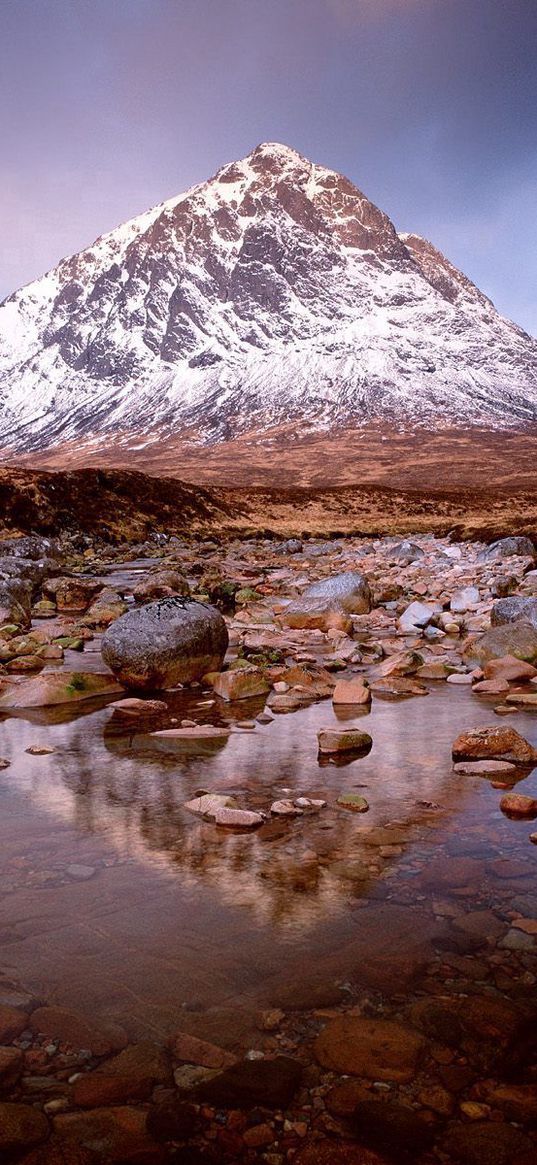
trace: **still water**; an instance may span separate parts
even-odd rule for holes
[[[328,701],[233,734],[214,748],[161,747],[146,733],[129,733],[103,703],[83,702],[75,709],[12,715],[0,722],[0,753],[11,765],[0,773],[0,971],[40,995],[101,1018],[114,1017],[136,1038],[149,1033],[164,1035],[180,1025],[200,1035],[221,1039],[247,1025],[261,1006],[327,1003],[340,997],[350,979],[392,991],[419,958],[432,959],[438,951],[465,950],[457,920],[479,907],[496,913],[500,933],[512,907],[537,915],[537,848],[528,841],[532,823],[507,820],[499,810],[501,791],[483,779],[458,776],[451,771],[451,743],[463,728],[496,722],[492,707],[466,689],[431,683],[429,696],[394,702],[376,698],[370,713],[344,720],[361,725],[374,738],[371,754],[344,765],[318,763],[316,734],[319,727],[340,722]],[[329,806],[318,814],[268,823],[254,834],[231,834],[193,816],[183,804],[201,790],[234,794],[242,807],[268,810],[272,800],[289,795],[324,798]],[[261,711],[263,700],[231,706],[193,694],[168,696],[171,716],[234,724]],[[370,803],[369,813],[357,815],[335,806],[341,790],[361,791]],[[520,712],[507,720],[537,746],[537,716]],[[537,796],[537,770],[517,786]],[[25,751],[33,745],[53,747],[50,754],[32,755]]]

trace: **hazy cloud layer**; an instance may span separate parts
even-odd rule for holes
[[[532,0],[3,0],[0,11],[0,116],[2,135],[2,183],[0,191],[0,296],[31,279],[118,222],[208,176],[227,160],[244,155],[261,140],[283,140],[315,159],[344,172],[391,216],[398,227],[427,235],[481,286],[505,313],[537,332],[535,195],[537,191],[537,65],[537,4]]]

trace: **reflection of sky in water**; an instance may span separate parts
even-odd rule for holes
[[[174,880],[185,911],[203,886],[225,910],[246,911],[244,927],[276,927],[282,941],[329,920],[331,926],[348,911],[350,897],[370,892],[381,874],[386,888],[413,856],[430,856],[441,839],[482,831],[484,821],[489,822],[489,836],[508,849],[526,839],[528,826],[506,821],[497,810],[500,794],[485,781],[458,777],[451,772],[451,742],[462,728],[491,722],[494,714],[467,691],[438,684],[427,697],[397,702],[374,700],[372,712],[355,720],[374,737],[370,755],[342,766],[318,764],[316,734],[319,727],[337,721],[329,701],[294,714],[277,716],[273,723],[250,732],[234,732],[224,746],[203,755],[160,751],[148,737],[120,734],[107,708],[91,712],[81,704],[78,717],[62,723],[36,723],[19,716],[2,721],[0,751],[12,764],[0,776],[0,836],[10,828],[10,805],[16,808],[21,846],[32,852],[32,828],[45,817],[61,854],[61,825],[70,824],[87,840],[92,837],[146,868],[146,878],[165,876]],[[242,806],[267,810],[272,800],[287,794],[323,797],[330,803],[327,811],[293,821],[271,822],[254,834],[233,835],[200,821],[183,809],[183,803],[201,789],[234,793]],[[359,816],[334,808],[340,790],[361,790],[370,802],[370,812]],[[373,841],[375,828],[396,822],[393,837],[403,852],[382,856]],[[214,709],[196,709],[196,699],[176,698],[175,715],[215,715]],[[516,718],[517,729],[537,742],[537,720],[523,714]],[[30,744],[53,744],[56,750],[51,756],[30,756],[24,752]],[[57,711],[32,718],[56,721],[62,717]],[[526,843],[523,856],[535,858],[535,850]],[[247,715],[252,706],[242,703],[239,715]],[[229,707],[217,711],[229,717]]]

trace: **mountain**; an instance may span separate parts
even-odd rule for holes
[[[0,429],[3,447],[19,453],[49,449],[62,443],[108,447],[118,440],[137,449],[182,433],[210,443],[229,439],[249,431],[262,432],[284,423],[320,430],[354,426],[377,420],[389,425],[520,427],[537,420],[537,342],[498,313],[489,299],[426,240],[412,234],[398,235],[391,221],[345,177],[309,161],[289,147],[266,142],[241,161],[224,166],[215,177],[127,222],[12,296],[0,306]]]

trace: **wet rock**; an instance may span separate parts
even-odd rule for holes
[[[122,692],[122,688],[109,673],[85,672],[44,672],[37,677],[29,679],[10,680],[0,695],[0,708],[18,709],[44,707],[61,704],[67,704],[100,696],[116,695]]]
[[[163,701],[155,699],[145,699],[133,697],[129,697],[121,700],[115,701],[108,706],[117,719],[124,719],[129,722],[138,722],[148,720],[153,720],[160,717],[168,712],[168,705]]]
[[[9,1043],[23,1031],[26,1026],[27,1020],[27,1016],[17,1008],[7,1005],[0,1005],[0,1044],[5,1044]]]
[[[424,1120],[423,1116],[411,1107],[392,1101],[364,1100],[357,1105],[352,1121],[357,1137],[367,1145],[382,1151],[396,1152],[398,1160],[411,1158],[414,1162],[416,1157],[427,1150],[434,1142],[437,1131],[434,1126]]]
[[[53,1124],[55,1132],[66,1142],[96,1153],[107,1162],[132,1162],[138,1165],[154,1165],[157,1151],[156,1143],[146,1130],[147,1110],[122,1106],[62,1114],[54,1118]]]
[[[101,1165],[94,1152],[72,1143],[67,1144],[64,1140],[53,1134],[45,1143],[34,1149],[23,1158],[21,1165]]]
[[[27,1025],[32,1031],[70,1045],[75,1049],[90,1049],[95,1056],[107,1055],[121,1050],[127,1045],[127,1034],[118,1024],[95,1024],[78,1013],[56,1006],[37,1008],[32,1014]]]
[[[235,808],[222,807],[216,810],[214,817],[215,824],[220,827],[234,829],[256,829],[263,825],[265,821],[264,815],[258,812]]]
[[[55,602],[58,611],[65,612],[81,613],[86,611],[97,594],[103,590],[104,583],[100,579],[77,577],[62,577],[48,578],[43,585],[43,593],[46,598]]]
[[[291,1101],[301,1082],[303,1067],[299,1061],[285,1056],[278,1056],[271,1060],[241,1061],[198,1087],[196,1091],[196,1099],[226,1107],[251,1108],[259,1105],[265,1108],[285,1108]]]
[[[187,1033],[179,1032],[170,1038],[170,1048],[175,1059],[184,1062],[208,1068],[221,1070],[231,1066],[236,1062],[236,1058],[233,1054],[218,1046],[202,1040]]]
[[[371,693],[367,681],[361,677],[358,677],[350,680],[339,680],[336,685],[333,693],[332,700],[334,705],[368,705],[371,701]]]
[[[382,677],[405,676],[410,675],[418,671],[422,666],[424,661],[423,657],[420,653],[413,651],[403,651],[392,654],[377,667],[378,675]]]
[[[505,1113],[508,1119],[519,1122],[527,1127],[537,1124],[537,1086],[533,1084],[504,1084],[488,1086],[486,1090],[486,1101],[495,1108],[501,1108]]]
[[[294,1165],[388,1165],[387,1158],[368,1148],[355,1142],[329,1139],[331,1140],[313,1141],[302,1146],[293,1158]]]
[[[317,1060],[325,1068],[342,1073],[367,1078],[372,1080],[406,1082],[413,1078],[425,1045],[423,1038],[417,1031],[391,1020],[364,1018],[360,1016],[343,1015],[329,1022],[316,1041],[314,1047]]]
[[[517,766],[511,762],[495,760],[479,760],[477,761],[465,761],[456,763],[453,767],[454,772],[469,776],[473,775],[485,777],[508,777],[517,774]]]
[[[237,806],[235,798],[229,795],[221,794],[201,794],[201,795],[185,803],[183,807],[194,814],[214,820],[217,812],[224,808],[236,808]]]
[[[6,1090],[14,1086],[20,1078],[22,1074],[24,1066],[24,1057],[22,1051],[18,1048],[0,1046],[0,1089]]]
[[[486,759],[496,759],[509,761],[516,765],[533,765],[537,763],[537,750],[514,729],[506,726],[499,727],[486,727],[466,731],[461,734],[453,744],[452,754],[455,761]]]
[[[195,1133],[198,1123],[198,1116],[194,1106],[186,1102],[174,1098],[155,1105],[149,1111],[147,1118],[147,1132],[156,1142],[183,1141],[188,1139]]]
[[[203,724],[171,729],[161,729],[148,734],[147,739],[153,742],[158,747],[166,751],[182,750],[203,752],[204,748],[208,750],[223,746],[232,732],[229,728],[215,725]]]
[[[519,621],[494,628],[484,633],[479,639],[470,639],[465,645],[463,651],[463,659],[485,665],[489,661],[510,656],[531,663],[537,662],[537,629],[527,622]]]
[[[41,1143],[47,1139],[50,1129],[46,1116],[36,1108],[23,1104],[14,1104],[0,1101],[0,1157],[4,1159],[16,1153],[20,1155],[21,1152]]]
[[[537,799],[530,796],[514,793],[507,793],[501,799],[500,804],[500,808],[506,816],[518,818],[533,818],[537,816]]]
[[[0,579],[0,624],[16,624],[26,628],[30,626],[31,620],[31,587],[28,582],[19,578]]]
[[[305,596],[288,604],[284,611],[278,615],[278,621],[289,628],[300,630],[316,630],[327,632],[332,629],[347,633],[352,632],[352,621],[347,613],[337,605],[329,605],[324,598],[307,597]]]
[[[337,799],[337,804],[342,807],[353,812],[363,813],[369,811],[369,804],[364,796],[351,792],[344,792],[339,795]]]
[[[211,685],[216,695],[229,702],[236,700],[246,699],[268,694],[270,687],[261,669],[253,666],[245,666],[220,672],[211,676]]]
[[[519,1130],[508,1124],[478,1122],[466,1124],[452,1124],[440,1147],[452,1159],[463,1165],[515,1165],[517,1158],[521,1159],[523,1154],[531,1152],[534,1147],[531,1141]]]
[[[288,818],[302,816],[303,811],[294,801],[285,799],[273,802],[270,808],[270,813],[277,817],[290,817]]]
[[[501,695],[509,691],[509,684],[507,680],[497,679],[481,680],[474,684],[472,690],[478,694],[487,695]]]
[[[523,707],[526,706],[530,708],[537,706],[537,692],[530,693],[516,692],[517,693],[512,693],[506,697],[506,702],[508,706],[514,705],[515,706],[519,705]]]
[[[166,1051],[150,1041],[143,1041],[137,1044],[130,1045],[96,1070],[82,1075],[76,1080],[73,1089],[73,1101],[75,1106],[83,1108],[98,1108],[104,1106],[121,1104],[127,1101],[137,1101],[147,1099],[157,1083],[171,1082],[172,1078],[170,1058]]]
[[[304,598],[322,599],[326,604],[336,604],[338,608],[350,614],[367,614],[371,609],[372,597],[368,582],[362,574],[356,571],[351,571],[333,576],[311,584],[304,592]]]
[[[204,604],[180,598],[169,598],[129,612],[116,621],[104,634],[102,646],[103,659],[119,679],[129,688],[150,690],[169,687],[198,680],[208,672],[220,670],[228,643],[228,633],[223,617],[216,609]]]
[[[319,753],[324,754],[337,754],[370,751],[373,742],[370,735],[355,728],[340,729],[334,728],[321,728],[317,734]]]

